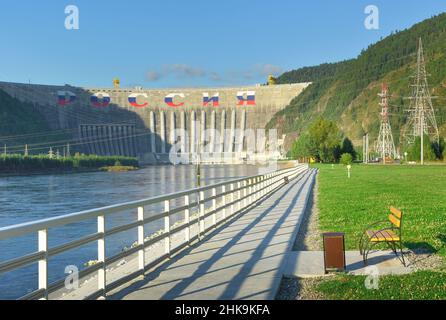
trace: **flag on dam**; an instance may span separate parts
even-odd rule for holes
[[[75,101],[76,99],[76,95],[73,93],[69,91],[57,91],[58,101],[58,105],[63,106],[67,105]]]
[[[92,105],[98,107],[105,107],[109,105],[111,100],[110,96],[106,93],[102,93],[100,92],[91,96],[90,100]]]
[[[203,107],[204,107],[208,106],[210,102],[212,102],[212,106],[217,107],[219,106],[219,93],[214,94],[212,97],[209,97],[209,93],[203,93]]]
[[[240,106],[243,105],[255,105],[255,91],[248,91],[242,92],[244,91],[238,91],[237,94],[238,104],[236,104]],[[246,99],[245,97],[246,95]]]
[[[140,96],[141,96],[147,99],[148,97],[149,96],[145,93],[134,93],[130,95],[129,94],[128,100],[130,104],[131,105],[135,107],[140,107],[138,108],[146,107],[148,104],[148,102],[140,103],[137,102],[137,97]]]
[[[185,97],[184,93],[170,93],[172,94],[168,94],[165,98],[165,102],[168,106],[175,107],[183,106],[184,104],[184,102],[179,103],[175,104],[173,100],[173,98],[176,96],[180,96],[178,97],[184,98]]]

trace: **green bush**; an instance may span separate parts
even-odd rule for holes
[[[352,163],[353,159],[352,155],[349,153],[344,153],[341,155],[340,162],[341,164],[348,165]]]
[[[73,157],[59,158],[60,159],[51,158],[47,155],[36,155],[26,156],[17,154],[0,155],[0,173],[4,173],[26,171],[37,171],[49,169],[62,169],[85,168],[98,168],[106,166],[112,166],[119,163],[125,166],[129,166],[138,167],[138,159],[130,157],[111,156],[81,155],[77,154]]]

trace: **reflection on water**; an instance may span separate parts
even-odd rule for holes
[[[101,172],[74,174],[0,178],[0,227],[36,220],[124,202],[146,198],[196,187],[195,166],[152,166],[135,171],[116,173]],[[0,275],[0,299],[10,299],[17,298],[37,288],[37,265],[31,265],[10,273]],[[85,261],[96,259],[96,244],[94,243],[51,258],[49,264],[49,280],[52,282],[63,277],[65,265],[73,264],[81,268]],[[257,167],[248,165],[202,166],[202,184],[207,185],[244,176],[257,175]],[[90,220],[49,231],[49,243],[50,247],[96,232],[96,220]],[[0,261],[8,260],[23,254],[34,252],[37,248],[36,234],[9,240],[0,240]],[[107,255],[115,254],[136,240],[135,232],[126,232],[107,239]],[[107,227],[129,222],[128,214],[135,215],[133,211],[111,216],[107,222]],[[155,224],[151,227],[155,231],[159,226]]]

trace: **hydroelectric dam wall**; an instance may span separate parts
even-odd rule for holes
[[[236,132],[242,132],[246,129],[263,129],[274,114],[288,105],[290,101],[304,90],[310,83],[266,86],[251,86],[232,88],[178,88],[172,89],[118,88],[85,88],[66,85],[60,86],[0,82],[0,88],[12,96],[22,101],[31,102],[34,106],[45,118],[52,130],[67,130],[72,136],[72,148],[77,151],[90,154],[138,156],[143,162],[168,162],[167,154],[175,143],[182,145],[178,152],[190,154],[206,151],[212,154],[229,153],[233,163],[247,157],[245,150],[248,137]],[[215,129],[221,133],[221,137],[211,136],[206,144],[205,135],[206,129]],[[174,129],[186,129],[188,136],[174,134]],[[229,137],[222,138],[225,130],[229,133]]]

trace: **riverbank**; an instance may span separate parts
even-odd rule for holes
[[[0,156],[0,177],[17,176],[43,175],[54,174],[67,174],[103,171],[105,167],[109,171],[127,171],[131,168],[133,170],[137,169],[139,165],[137,158],[116,156],[76,155],[72,157],[59,157],[52,155],[32,155],[28,156],[12,154],[13,155],[4,155]],[[113,168],[120,168],[120,170],[113,170]]]

